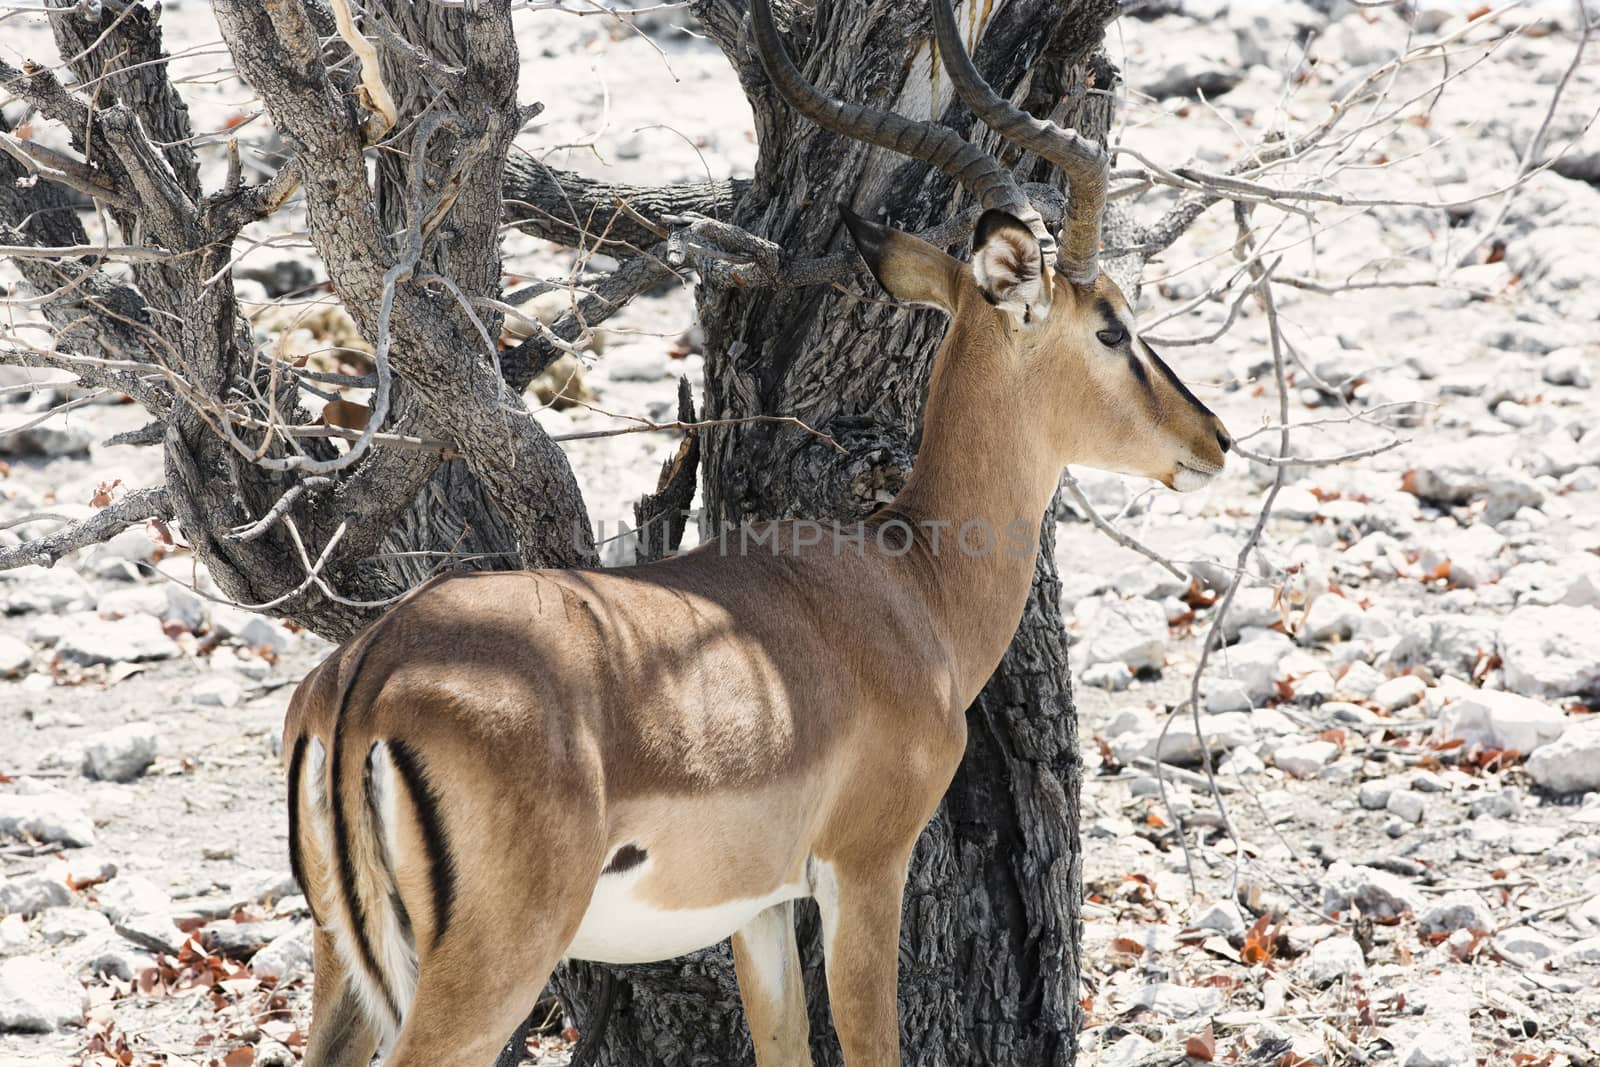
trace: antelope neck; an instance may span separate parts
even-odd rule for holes
[[[919,546],[929,565],[916,571],[932,617],[942,625],[955,653],[960,687],[969,704],[996,668],[1019,623],[1032,582],[1042,519],[1058,485],[1061,468],[1029,412],[1029,391],[999,339],[982,334],[993,322],[962,328],[959,316],[937,355],[926,405],[922,437],[911,477],[886,511],[918,528]],[[940,531],[936,549],[922,531]]]

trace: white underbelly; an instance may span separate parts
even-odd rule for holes
[[[630,872],[601,876],[578,931],[565,953],[568,958],[618,964],[653,962],[672,958],[716,944],[732,935],[767,907],[808,894],[803,884],[783,885],[763,896],[730,900],[713,906],[693,908],[664,908],[641,899],[636,891],[647,873],[647,866]]]

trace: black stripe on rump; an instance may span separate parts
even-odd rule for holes
[[[392,762],[404,781],[415,808],[428,858],[430,883],[432,890],[434,919],[432,947],[436,947],[446,931],[453,913],[457,873],[443,821],[439,796],[432,786],[420,758],[407,743],[395,738],[387,741]]]
[[[361,960],[375,984],[382,992],[394,1019],[398,1022],[402,1017],[397,1001],[378,962],[368,935],[366,909],[358,894],[354,863],[350,845],[349,819],[345,807],[342,783],[344,764],[342,756],[350,699],[365,653],[371,642],[370,637],[359,649],[345,679],[336,715],[331,760],[332,819],[341,893],[346,903],[352,928],[351,933]]]
[[[314,921],[320,923],[316,904],[307,886],[303,871],[303,852],[300,837],[300,811],[303,764],[308,742],[307,736],[303,734],[294,742],[288,774],[288,812],[289,858],[292,876],[305,896]]]

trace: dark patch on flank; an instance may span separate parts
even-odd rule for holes
[[[433,945],[437,946],[451,920],[456,892],[457,872],[442,817],[440,799],[429,779],[420,758],[404,741],[389,740],[391,759],[404,782],[415,807],[428,859],[434,912]]]
[[[317,905],[308,889],[303,871],[303,855],[300,837],[300,813],[302,773],[308,738],[303,734],[294,742],[288,773],[289,858],[292,876],[305,895],[314,921],[321,922],[316,912]]]
[[[648,852],[631,843],[621,847],[602,871],[602,875],[622,874],[644,863],[648,857]]]

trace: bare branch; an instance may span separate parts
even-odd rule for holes
[[[63,557],[78,549],[108,540],[130,526],[153,518],[169,519],[173,516],[172,502],[165,486],[134,490],[87,518],[67,525],[53,533],[8,549],[0,549],[0,571],[27,565],[52,566]]]

